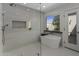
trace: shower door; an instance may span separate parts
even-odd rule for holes
[[[79,51],[79,38],[78,40],[79,36],[79,30],[78,32],[79,28],[79,19],[78,21],[79,17],[78,18],[79,14],[78,10],[73,11],[71,10],[66,12],[65,13],[65,25],[64,38],[63,36],[64,40],[64,46],[67,48],[73,49],[74,50]]]

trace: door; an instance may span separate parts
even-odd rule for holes
[[[70,10],[70,11],[65,12],[65,25],[64,38],[63,36],[64,40],[64,47],[66,47],[74,50],[79,51],[79,38],[78,40],[79,36],[79,31],[78,33],[79,27],[79,23],[78,25],[79,21],[78,19],[79,19],[78,17],[79,13],[76,9],[75,11]]]

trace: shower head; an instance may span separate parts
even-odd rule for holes
[[[17,5],[14,3],[10,3],[9,6],[15,7]]]

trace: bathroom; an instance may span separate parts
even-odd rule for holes
[[[79,36],[79,19],[78,21],[79,17],[78,18],[79,14],[79,3],[0,3],[0,49],[1,47],[0,51],[0,55],[5,56],[79,56],[79,38],[78,40]]]

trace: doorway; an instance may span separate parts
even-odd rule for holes
[[[76,27],[77,26],[76,23],[77,25],[76,18],[76,13],[70,13],[72,14],[68,14],[68,42],[72,44],[77,44],[77,37],[76,30],[77,32]]]
[[[79,23],[78,19],[78,15],[79,15],[77,10],[75,11],[69,11],[65,12],[65,24],[64,37],[64,47],[77,51],[79,51],[78,37],[78,32],[77,34],[78,30],[77,27],[78,29],[78,21]]]

